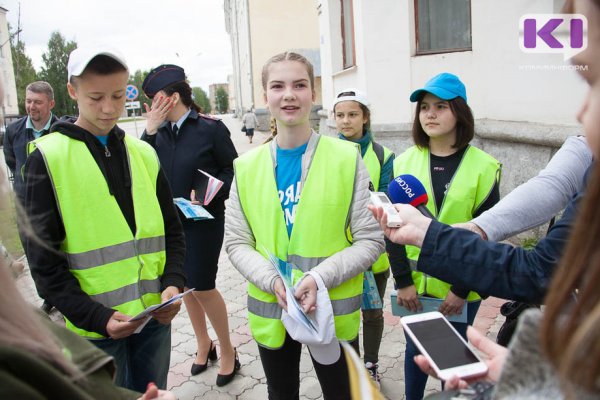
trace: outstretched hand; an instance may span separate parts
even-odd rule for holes
[[[146,392],[137,400],[176,400],[177,398],[174,393],[169,391],[163,390],[158,389],[156,385],[152,382],[148,384]]]
[[[464,380],[454,377],[446,381],[444,388],[447,390],[453,390],[466,388],[470,384],[476,381],[483,380],[494,382],[498,381],[508,353],[508,349],[497,344],[483,335],[473,327],[468,327],[467,336],[472,346],[476,348],[486,359],[484,361],[488,367],[488,371],[486,375]],[[414,361],[422,371],[434,377],[439,379],[426,358],[422,355],[414,356]]]
[[[386,237],[395,243],[405,245],[412,245],[421,247],[431,221],[432,220],[422,215],[417,209],[410,205],[402,204],[393,204],[402,219],[402,225],[398,228],[391,228],[387,226],[387,216],[382,208],[371,205],[367,206],[379,223]]]

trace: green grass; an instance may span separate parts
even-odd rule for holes
[[[539,238],[537,237],[529,237],[521,240],[521,245],[524,249],[529,250],[533,249],[537,244],[539,242]]]
[[[0,207],[0,226],[2,226],[2,243],[13,257],[17,258],[23,255],[23,251],[18,234],[16,222],[16,217],[13,197],[11,197],[5,207]]]

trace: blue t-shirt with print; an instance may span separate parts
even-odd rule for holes
[[[287,231],[289,237],[291,235],[298,203],[300,198],[301,188],[302,159],[307,147],[307,143],[303,145],[292,149],[282,149],[277,146],[276,157],[277,161],[276,172],[276,181],[280,201],[284,214]]]

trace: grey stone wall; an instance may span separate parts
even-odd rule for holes
[[[475,120],[476,134],[472,144],[492,155],[502,163],[502,176],[500,188],[501,196],[504,196],[516,187],[537,174],[548,162],[567,137],[582,134],[582,128],[575,126],[565,126],[541,124],[526,122],[487,120]],[[411,134],[412,124],[381,124],[372,126],[373,133],[378,142],[399,154],[407,148],[413,145]],[[326,117],[325,112],[321,112],[320,132],[326,134],[334,136],[336,132],[334,121]],[[540,237],[545,233],[546,227],[542,227],[522,234],[518,238],[535,236]]]
[[[255,110],[259,124],[258,129],[260,131],[270,131],[270,120],[271,116],[269,110],[265,108],[261,108]],[[315,106],[312,110],[310,116],[310,120],[312,128],[318,132],[320,128],[320,115],[319,113],[322,108],[321,106]],[[238,117],[241,119],[241,116]]]

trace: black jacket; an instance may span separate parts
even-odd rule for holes
[[[154,147],[157,152],[162,167],[171,185],[173,196],[189,199],[195,178],[196,170],[200,169],[224,182],[222,187],[216,196],[206,208],[215,217],[222,216],[224,212],[224,202],[228,197],[234,173],[233,166],[233,161],[238,155],[230,137],[230,132],[221,120],[199,114],[195,110],[191,110],[190,114],[178,129],[176,137],[172,132],[171,123],[167,121],[161,125],[155,135],[148,135],[144,132],[141,138]]]
[[[467,230],[454,228],[436,221],[432,221],[424,240],[417,266],[418,270],[452,284],[468,287],[477,292],[505,299],[541,304],[545,296],[553,274],[561,258],[578,211],[578,204],[583,194],[577,194],[568,205],[559,221],[552,226],[545,237],[530,251],[504,243],[489,242],[482,239],[477,234]]]
[[[506,299],[535,304],[542,304],[554,272],[560,261],[579,211],[580,202],[585,194],[584,190],[573,197],[567,206],[562,216],[549,230],[547,234],[533,249],[529,250],[503,243],[487,242],[474,233],[463,229],[456,229],[433,220],[424,239],[417,266],[418,270],[448,282],[469,287],[478,292]],[[584,183],[587,188],[588,178],[594,167],[593,163],[585,172]]]
[[[4,154],[6,163],[14,177],[14,181],[13,188],[20,201],[23,201],[25,194],[24,181],[21,174],[21,170],[25,163],[27,156],[27,144],[31,141],[35,139],[32,129],[27,129],[27,117],[24,117],[11,124],[6,128],[6,132],[4,140]],[[58,120],[52,113],[50,124],[51,126]],[[46,130],[42,135],[49,133]]]
[[[28,243],[27,254],[33,278],[40,295],[52,304],[75,325],[88,331],[97,332],[106,336],[106,325],[114,311],[92,300],[81,288],[75,277],[70,273],[67,258],[59,249],[65,237],[65,232],[50,178],[41,153],[37,149],[28,158],[25,167],[26,184],[25,207],[38,240],[30,239]],[[131,190],[131,181],[124,141],[124,132],[116,126],[109,134],[106,148],[89,132],[71,123],[59,122],[53,126],[53,130],[72,138],[85,142],[107,181],[111,193],[115,198],[132,232],[136,233],[136,228]],[[175,208],[167,179],[161,169],[158,174],[156,192],[163,216],[165,227],[166,249],[166,262],[161,281],[161,289],[171,286],[183,288],[185,284],[185,276],[182,269],[185,253],[185,242],[182,227]]]

